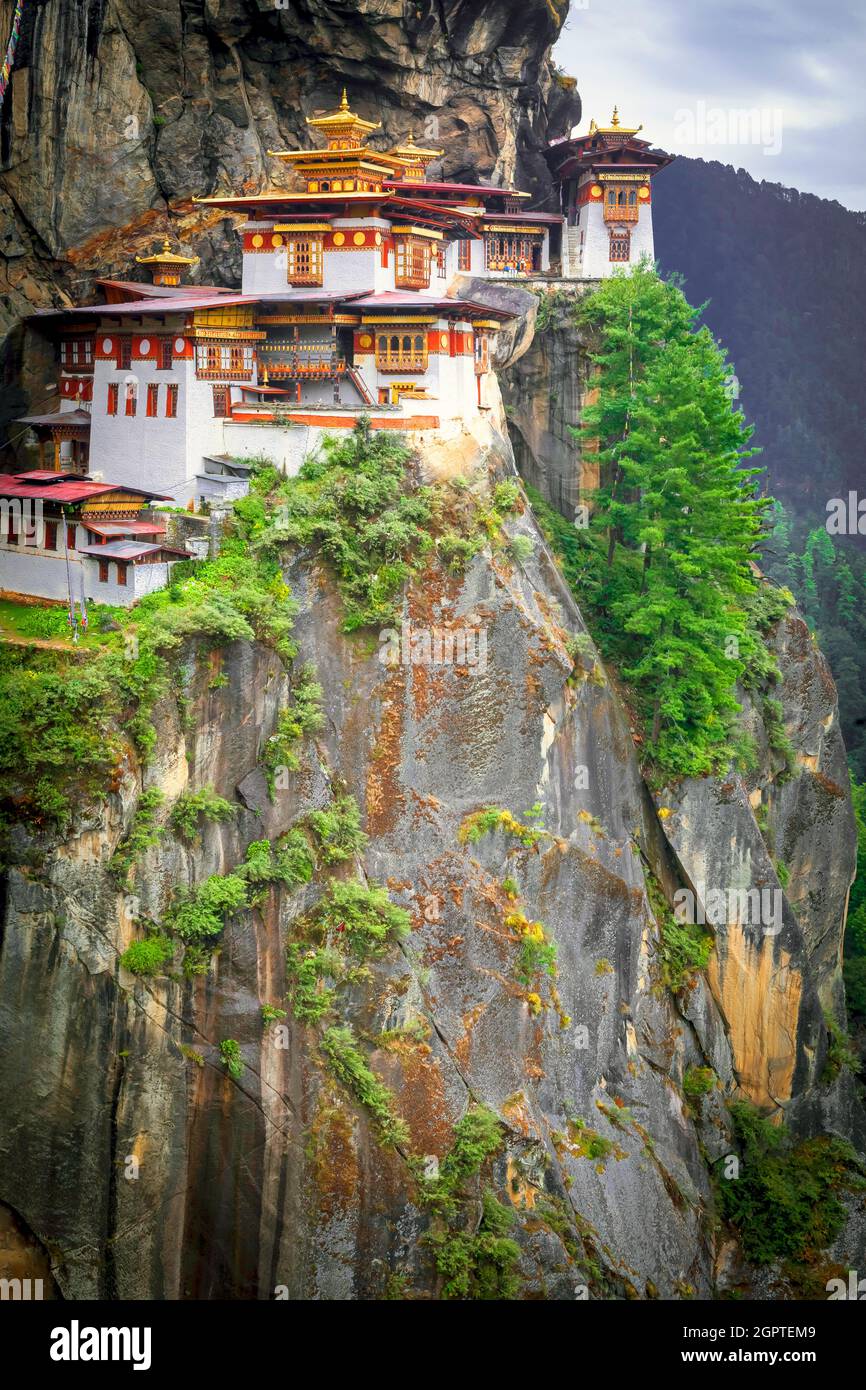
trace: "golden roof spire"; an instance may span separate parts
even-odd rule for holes
[[[172,252],[169,238],[165,237],[161,250],[149,256],[143,257],[136,255],[135,259],[138,264],[151,265],[161,265],[190,266],[198,263],[199,257],[186,257]]]
[[[381,122],[369,122],[353,113],[349,104],[346,88],[344,86],[338,108],[320,116],[306,118],[306,122],[310,127],[322,130],[328,141],[330,148],[346,148],[345,142],[350,142],[351,146],[359,146],[367,135],[381,127]]]
[[[198,263],[199,257],[187,257],[172,252],[169,238],[165,236],[161,250],[144,257],[136,255],[136,263],[152,267],[152,278],[155,285],[179,286],[186,269]]]
[[[642,124],[635,127],[622,127],[618,106],[614,105],[613,112],[610,125],[606,127],[597,125],[595,118],[591,119],[588,133],[590,137],[597,134],[621,137],[629,137],[635,135],[643,128]]]

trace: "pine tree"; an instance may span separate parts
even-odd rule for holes
[[[735,689],[753,657],[757,640],[745,604],[759,584],[751,562],[760,542],[767,500],[755,497],[756,470],[741,466],[755,451],[748,447],[751,433],[740,412],[732,409],[727,386],[731,366],[707,329],[695,327],[696,314],[675,284],[663,282],[645,265],[629,276],[615,277],[599,290],[592,314],[601,334],[597,401],[585,411],[582,438],[597,437],[604,475],[592,524],[606,544],[606,568],[595,595],[611,650],[636,692],[651,730],[649,752],[666,774],[701,775],[721,765],[730,756],[732,723],[739,710]]]

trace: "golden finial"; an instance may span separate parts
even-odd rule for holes
[[[613,109],[612,120],[612,126],[615,128],[619,126],[620,120],[618,111],[618,107],[615,105]]]
[[[344,87],[342,91],[342,95],[339,109],[344,112],[349,110],[349,105],[347,95],[347,89]]]
[[[163,244],[163,253],[171,253],[171,246],[170,241],[168,237],[165,237]]]

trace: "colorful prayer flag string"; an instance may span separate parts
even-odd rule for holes
[[[20,33],[22,16],[24,5],[24,0],[17,0],[11,32],[0,74],[0,104],[3,101],[13,66]]]

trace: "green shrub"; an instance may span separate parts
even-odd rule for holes
[[[360,810],[354,797],[347,795],[339,795],[323,810],[310,812],[307,820],[316,837],[318,851],[324,863],[332,864],[348,860],[363,852],[368,838],[360,826]]]
[[[511,559],[517,563],[524,564],[533,556],[535,548],[534,543],[531,538],[520,535],[510,538],[507,547],[508,553]]]
[[[247,885],[243,878],[235,874],[224,875],[212,875],[190,892],[182,893],[166,915],[164,922],[166,929],[173,932],[186,942],[199,942],[220,935],[228,917],[248,906]]]
[[[493,806],[489,806],[465,817],[458,832],[458,839],[461,844],[475,843],[486,835],[498,830],[517,839],[526,848],[530,848],[537,844],[546,832],[538,825],[524,825],[509,810]],[[538,820],[540,813],[540,806],[534,806],[524,814],[524,819]]]
[[[370,1115],[381,1143],[395,1147],[407,1147],[410,1137],[406,1123],[394,1113],[394,1100],[390,1091],[371,1070],[359,1048],[351,1028],[345,1025],[334,1025],[325,1032],[321,1044],[334,1076]]]
[[[484,535],[477,535],[468,537],[449,530],[436,540],[437,552],[441,562],[454,574],[463,574],[471,560],[482,549],[484,542]]]
[[[665,898],[659,882],[649,870],[645,870],[648,897],[660,934],[661,975],[663,984],[675,994],[687,985],[695,973],[706,969],[713,949],[713,938],[697,924],[678,921]]]
[[[385,889],[377,886],[367,886],[357,881],[331,881],[315,914],[315,922],[321,932],[335,934],[345,941],[347,949],[360,960],[379,955],[391,941],[405,937],[410,932],[411,920],[408,911],[392,903]]]
[[[781,1126],[773,1126],[746,1102],[735,1102],[729,1107],[741,1158],[739,1177],[727,1179],[719,1175],[718,1189],[722,1214],[737,1229],[746,1257],[760,1266],[778,1259],[803,1260],[811,1253],[829,1247],[844,1225],[846,1213],[837,1193],[846,1188],[863,1189],[863,1164],[850,1146],[839,1139],[822,1136],[798,1142]]]
[[[482,1217],[475,1232],[453,1231],[434,1233],[427,1238],[433,1249],[437,1271],[445,1280],[442,1292],[445,1299],[498,1301],[514,1299],[519,1289],[519,1281],[516,1268],[520,1258],[520,1246],[507,1236],[515,1220],[514,1212],[500,1202],[492,1191],[486,1190],[482,1198]]]
[[[842,1070],[846,1069],[856,1074],[860,1067],[859,1058],[854,1050],[852,1041],[845,1030],[827,1010],[824,1017],[828,1033],[828,1051],[822,1079],[824,1083],[831,1083],[836,1080]]]
[[[132,867],[147,848],[157,843],[164,833],[164,827],[156,823],[156,813],[164,800],[164,793],[155,787],[142,792],[128,833],[115,850],[109,862],[109,871],[119,884],[126,884]]]
[[[221,797],[208,785],[195,792],[185,792],[181,794],[171,812],[170,823],[173,830],[184,839],[191,843],[197,838],[200,819],[216,822],[227,822],[236,816],[238,807]]]
[[[289,983],[289,996],[295,1016],[303,1023],[317,1024],[332,1009],[336,995],[336,987],[326,983],[326,976],[339,981],[343,974],[343,960],[337,949],[326,947],[313,948],[294,941],[287,947],[287,972]]]
[[[226,1068],[229,1075],[232,1079],[237,1080],[243,1075],[244,1065],[239,1044],[235,1039],[226,1039],[220,1042],[219,1047],[222,1063]]]
[[[716,1086],[717,1078],[715,1071],[710,1067],[692,1066],[686,1069],[683,1079],[683,1093],[691,1100],[698,1100],[705,1095],[709,1094]]]
[[[160,934],[154,934],[130,944],[120,958],[120,965],[137,976],[150,976],[162,973],[162,968],[174,955],[174,944],[166,937]]]
[[[315,669],[310,662],[301,667],[291,692],[292,703],[278,713],[276,730],[266,742],[263,760],[270,793],[273,797],[277,770],[282,767],[292,771],[299,771],[300,763],[298,748],[305,737],[320,730],[325,722],[321,707],[323,695],[322,687],[315,679]]]

